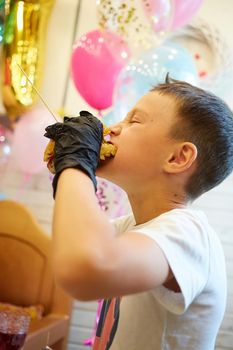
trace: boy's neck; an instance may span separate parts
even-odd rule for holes
[[[144,191],[144,193],[135,193],[132,195],[128,194],[128,196],[134,216],[137,225],[142,224],[164,213],[174,209],[182,208],[186,208],[188,204],[185,196],[174,194],[168,194],[163,191],[151,192],[147,195]]]

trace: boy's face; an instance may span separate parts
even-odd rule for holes
[[[176,141],[169,138],[169,132],[171,127],[175,122],[175,115],[176,109],[174,100],[169,96],[165,96],[155,92],[149,92],[139,100],[131,111],[127,115],[124,120],[110,127],[111,133],[111,142],[117,146],[117,153],[113,159],[105,161],[97,170],[97,176],[103,177],[117,184],[127,191],[133,190],[137,186],[148,184],[155,181],[163,172],[163,166],[171,153]]]

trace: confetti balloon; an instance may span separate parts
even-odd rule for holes
[[[116,85],[114,101],[114,118],[116,122],[122,120],[128,112],[141,97],[156,85],[165,81],[165,78],[168,72],[170,77],[176,79],[186,81],[197,86],[198,80],[197,70],[192,57],[187,50],[177,44],[167,43],[167,44],[145,52],[137,59],[131,61],[122,71],[118,78]]]
[[[141,0],[97,0],[97,5],[98,21],[100,28],[104,29],[108,29],[118,34],[124,38],[128,43],[132,51],[136,51],[142,48],[149,48],[154,41],[155,37],[150,24],[144,11],[142,5]]]

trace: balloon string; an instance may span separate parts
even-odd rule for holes
[[[102,119],[103,117],[102,111],[100,110],[98,110],[98,116],[97,114],[98,118]]]

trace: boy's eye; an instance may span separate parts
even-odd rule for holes
[[[131,123],[140,123],[138,120],[132,119],[128,122]]]

